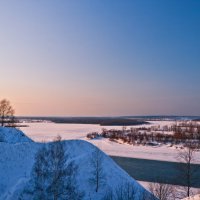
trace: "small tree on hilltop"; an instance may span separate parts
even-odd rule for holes
[[[49,164],[50,178],[49,176],[50,181],[48,182],[50,182],[49,186],[47,190],[49,194],[49,196],[51,195],[53,200],[71,199],[76,200],[80,200],[82,199],[84,194],[77,189],[76,176],[78,167],[73,161],[69,161],[69,155],[65,153],[64,143],[61,141],[61,137],[59,136],[58,136],[53,143],[50,144],[50,155]]]
[[[9,123],[11,122],[14,116],[14,110],[10,104],[10,102],[8,100],[4,99],[0,101],[0,114],[1,126],[4,126],[6,122]]]
[[[77,165],[73,162],[69,160],[69,155],[65,151],[65,144],[61,141],[61,137],[59,135],[55,141],[49,144],[44,144],[43,148],[40,149],[36,154],[35,159],[35,163],[32,170],[32,178],[29,183],[29,185],[25,188],[20,197],[21,199],[40,200],[50,200],[48,199],[57,200],[70,199],[76,200],[80,200],[83,198],[84,194],[78,190],[76,179]]]
[[[48,163],[49,157],[49,152],[47,147],[46,145],[40,149],[39,150],[37,153],[35,157],[35,163],[33,167],[32,174],[34,178],[33,182],[32,193],[29,191],[34,200],[37,199],[41,199],[46,200],[48,196],[47,191],[48,181],[49,173],[48,175],[49,161]]]
[[[101,151],[97,148],[96,148],[92,154],[91,160],[90,161],[92,169],[91,174],[90,180],[89,178],[90,183],[95,185],[95,190],[97,193],[100,187],[105,181],[105,175],[103,169],[103,155]]]

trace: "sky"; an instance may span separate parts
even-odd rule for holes
[[[166,1],[150,0],[117,0],[113,1],[109,0],[29,0],[0,0],[0,99],[8,98],[15,109],[16,115],[27,116],[95,116],[140,115],[200,115],[200,0],[170,0]]]

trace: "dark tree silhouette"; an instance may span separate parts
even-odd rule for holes
[[[97,193],[100,187],[105,181],[105,175],[103,169],[103,155],[101,151],[97,148],[96,148],[92,154],[91,161],[91,168],[92,166],[91,176],[89,180],[91,183],[95,185],[95,190]]]
[[[195,178],[196,169],[192,165],[193,160],[194,162],[195,156],[195,149],[194,144],[190,143],[188,143],[186,147],[178,153],[178,158],[181,162],[185,163],[180,165],[179,169],[182,177],[181,177],[186,185],[186,196],[188,197],[190,196],[190,192],[192,184]]]
[[[133,183],[126,181],[124,181],[115,188],[114,189],[109,188],[105,193],[104,198],[103,196],[102,200],[133,200],[138,199],[138,194],[140,198],[142,200],[158,200],[158,199],[148,192],[144,190],[143,191],[138,190],[138,189]]]
[[[29,199],[46,200],[48,199],[57,200],[67,199],[80,200],[83,198],[83,193],[77,189],[76,176],[75,178],[77,167],[74,162],[71,162],[68,155],[65,151],[65,147],[64,142],[61,141],[61,137],[58,136],[55,141],[49,144],[44,144],[44,147],[40,149],[37,153],[35,157],[35,163],[32,170],[32,178],[27,188],[23,191],[22,195],[29,195]]]
[[[0,101],[0,114],[1,126],[4,126],[6,122],[10,123],[12,121],[14,114],[14,110],[10,104],[10,102],[8,100],[4,99]]]
[[[175,187],[171,185],[167,184],[159,183],[150,183],[149,186],[149,190],[154,196],[160,200],[166,200],[175,199]]]

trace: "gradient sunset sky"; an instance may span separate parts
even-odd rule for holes
[[[1,0],[0,6],[0,99],[5,98],[9,99],[16,111],[16,115],[59,116],[96,116],[131,115],[200,115],[200,0],[169,0],[165,1],[153,0],[49,0]]]

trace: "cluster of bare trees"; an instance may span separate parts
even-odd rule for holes
[[[124,181],[113,190],[114,189],[109,190],[105,192],[105,197],[104,195],[103,200],[132,200],[137,199],[136,196],[137,195],[139,194],[141,196],[141,200],[142,198],[144,194],[143,195],[144,190],[142,193],[139,193],[139,190],[138,192],[135,186],[134,188],[134,184],[126,181]]]
[[[0,101],[0,122],[1,126],[13,126],[15,121],[14,114],[14,110],[10,104],[10,102],[8,100],[4,99]]]
[[[60,200],[67,199],[80,200],[84,197],[84,193],[78,190],[76,179],[77,165],[72,161],[70,161],[68,156],[65,151],[64,147],[64,143],[62,142],[60,136],[54,142],[49,145],[45,144],[37,153],[35,157],[35,162],[32,171],[32,178],[21,194],[19,199],[47,200],[51,199],[54,200]]]
[[[183,140],[189,140],[191,139],[196,140],[200,140],[200,124],[199,124],[195,122],[183,122],[177,125],[178,124],[176,124],[172,126],[172,130],[174,134],[174,136],[176,139]]]
[[[182,182],[183,186],[175,186],[167,184],[159,183],[150,183],[149,186],[149,191],[156,197],[161,200],[171,200],[182,199],[189,196],[193,195],[191,189],[193,184],[197,181],[196,177],[197,169],[193,163],[195,160],[195,155],[196,151],[192,143],[190,143],[183,149],[179,150],[177,158],[180,162],[177,168],[180,174],[175,177],[183,181]]]
[[[84,193],[80,191],[77,186],[76,177],[78,166],[72,161],[70,161],[68,154],[66,154],[63,141],[58,136],[55,141],[49,145],[45,144],[37,153],[35,157],[35,163],[32,170],[32,178],[21,194],[19,200],[27,199],[33,200],[37,199],[45,200],[49,199],[58,200],[66,199],[75,200],[80,200],[84,198]],[[146,191],[142,191],[139,195],[138,189],[132,183],[128,182],[121,183],[118,187],[109,189],[105,192],[105,196],[102,197],[102,200],[133,200],[138,199],[138,194],[141,200],[174,200],[191,196],[191,189],[195,176],[195,168],[192,167],[195,156],[195,150],[192,143],[178,153],[178,158],[182,164],[179,166],[180,174],[179,178],[183,180],[185,187],[179,187],[161,183],[149,183],[149,190],[153,195],[150,194]],[[89,166],[91,167],[89,182],[94,191],[98,193],[100,189],[105,187],[107,180],[104,171],[103,161],[104,157],[102,152],[97,148],[95,148],[91,155]]]
[[[74,162],[69,159],[69,155],[66,153],[64,144],[61,140],[61,137],[57,137],[55,141],[49,144],[45,144],[41,149],[39,149],[35,156],[35,162],[32,169],[31,176],[30,180],[23,190],[18,200],[30,199],[31,200],[64,200],[62,199],[71,200],[79,200],[84,199],[84,193],[78,189],[78,185],[76,179],[76,175],[78,171],[78,166]],[[92,190],[98,194],[100,191],[100,196],[102,196],[102,192],[106,195],[102,197],[102,200],[131,200],[138,199],[138,196],[136,199],[136,193],[142,197],[141,200],[153,200],[152,198],[153,196],[147,192],[142,190],[142,194],[139,194],[135,187],[133,183],[127,182],[125,181],[116,188],[115,189],[111,188],[111,189],[107,191],[99,190],[105,187],[107,182],[103,164],[104,162],[104,158],[103,154],[99,149],[95,147],[91,155],[89,166],[91,169],[88,181],[91,186]]]
[[[149,190],[154,196],[160,200],[175,200],[176,198],[176,190],[175,186],[170,185],[161,183],[151,183],[150,182],[148,190],[149,188]]]
[[[151,145],[155,145],[156,143],[165,144],[169,144],[173,145],[178,144],[182,144],[187,145],[192,142],[194,147],[195,146],[197,147],[195,148],[200,148],[200,125],[195,123],[195,124],[191,123],[189,124],[185,124],[180,126],[174,125],[170,127],[165,127],[165,130],[168,130],[173,131],[173,134],[168,134],[161,131],[152,131],[156,128],[135,128],[118,130],[112,129],[111,130],[103,129],[101,133],[95,132],[87,134],[87,138],[93,139],[99,137],[109,138],[110,140],[115,141],[120,140],[126,143],[134,145],[134,144]],[[157,130],[161,130],[160,128]]]
[[[187,142],[189,143],[185,144],[185,148],[178,150],[178,154],[177,159],[180,162],[178,166],[178,172],[179,172],[176,178],[182,180],[182,184],[185,186],[174,186],[166,184],[160,183],[152,183],[149,185],[149,189],[154,195],[154,197],[148,197],[144,195],[142,199],[152,199],[155,197],[161,200],[171,200],[180,199],[191,196],[192,195],[191,190],[192,185],[193,185],[196,180],[196,174],[197,170],[196,165],[193,164],[195,160],[195,154],[197,150],[196,147],[193,142]],[[124,185],[124,187],[122,185],[120,190],[119,187],[115,192],[111,191],[107,192],[105,198],[105,200],[124,200],[133,199],[134,190],[130,188],[125,184]],[[93,137],[97,136],[98,137],[102,137],[98,133],[94,133]],[[131,193],[131,197],[130,199],[127,195]],[[123,135],[120,131],[118,132],[119,131],[116,132]],[[120,194],[124,194],[122,196],[124,197],[120,197]],[[104,134],[108,134],[106,133],[104,129]],[[125,196],[124,193],[126,193],[127,194]],[[122,190],[122,188],[124,188],[123,191]]]

